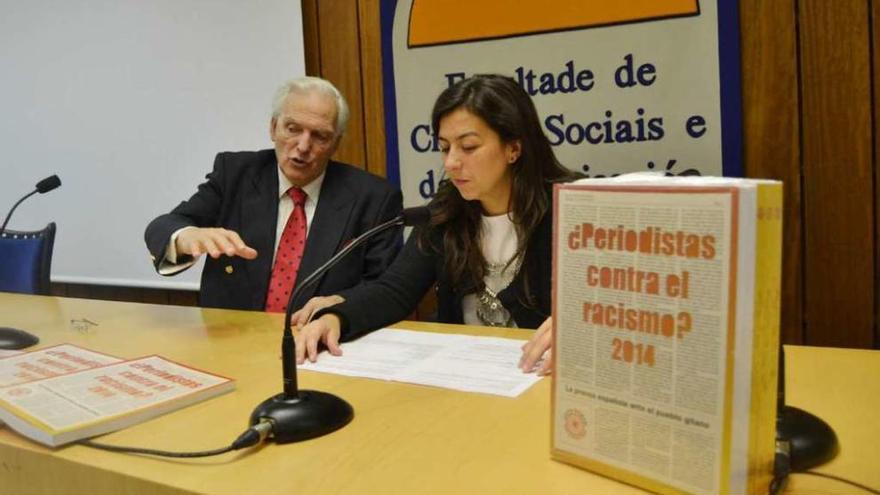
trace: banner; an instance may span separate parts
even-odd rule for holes
[[[501,73],[515,78],[534,100],[546,134],[562,164],[589,177],[611,176],[627,172],[653,170],[672,175],[742,175],[737,0],[628,0],[544,0],[540,2],[485,0],[474,2],[451,0],[382,0],[381,12],[388,180],[400,184],[407,206],[422,204],[433,195],[444,172],[429,114],[440,91],[461,79],[477,73]]]

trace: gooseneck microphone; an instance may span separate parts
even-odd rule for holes
[[[4,232],[9,221],[13,213],[22,202],[31,196],[37,193],[43,194],[55,189],[61,185],[61,181],[57,175],[52,175],[41,180],[36,184],[35,189],[17,201],[13,206],[7,215],[0,229],[0,233]]]
[[[283,392],[271,397],[258,405],[251,415],[249,424],[254,425],[267,422],[271,424],[271,438],[277,443],[286,443],[309,439],[330,433],[348,424],[354,416],[353,408],[344,400],[334,395],[318,391],[298,389],[295,356],[295,342],[292,334],[291,319],[295,299],[308,287],[312,285],[326,272],[352,251],[377,234],[394,227],[422,225],[430,219],[431,213],[428,207],[422,206],[404,209],[401,214],[393,219],[378,225],[360,235],[299,283],[289,298],[284,323],[284,331],[282,339],[282,366]]]

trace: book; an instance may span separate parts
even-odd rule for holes
[[[158,356],[149,356],[131,360],[123,360],[81,370],[36,379],[20,380],[16,383],[0,388],[0,419],[18,433],[48,446],[54,447],[117,430],[232,390],[235,384],[231,379],[181,365]],[[0,361],[21,358],[25,356],[14,356]]]
[[[737,494],[767,493],[773,470],[779,331],[779,301],[781,261],[782,184],[774,181],[702,177],[662,177],[644,174],[630,174],[608,179],[588,179],[554,187],[554,257],[553,266],[554,366],[552,396],[552,458],[658,493]]]

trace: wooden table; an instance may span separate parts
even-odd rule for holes
[[[355,421],[331,435],[296,444],[266,446],[204,459],[180,460],[111,453],[75,445],[52,451],[19,436],[7,428],[0,429],[0,494],[154,494],[209,493],[213,494],[462,493],[498,494],[644,493],[636,489],[549,459],[549,379],[543,380],[516,399],[302,371],[299,378],[300,388],[328,391],[347,399],[355,409]],[[126,358],[155,354],[237,379],[236,391],[105,436],[101,442],[170,450],[204,450],[228,445],[246,426],[251,411],[259,402],[280,391],[280,340],[282,316],[259,313],[6,294],[0,293],[0,326],[20,327],[40,336],[40,347],[67,342]],[[820,470],[880,487],[880,427],[875,419],[880,393],[880,352],[794,347],[788,349],[790,404],[804,407],[831,422],[844,445],[840,456]],[[405,322],[399,325],[410,329],[527,338],[529,331]],[[801,475],[788,484],[797,493],[851,493],[850,487]],[[87,319],[99,325],[85,328],[70,321]]]

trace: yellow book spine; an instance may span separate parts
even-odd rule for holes
[[[748,456],[748,490],[750,494],[766,494],[772,479],[775,448],[775,427],[780,317],[780,291],[781,283],[783,190],[782,183],[758,183],[757,196],[757,215],[756,224],[754,314],[752,366]]]

